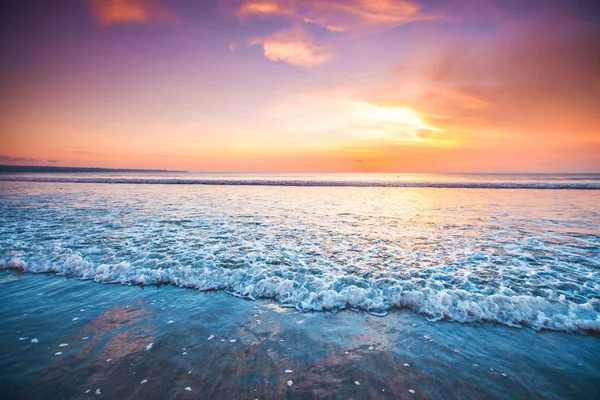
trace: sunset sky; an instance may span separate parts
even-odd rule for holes
[[[192,171],[365,172],[600,172],[600,8],[593,1],[497,0],[98,0],[24,1],[10,0],[1,3],[0,164],[182,169]]]

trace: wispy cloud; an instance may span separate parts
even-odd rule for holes
[[[240,6],[237,12],[238,18],[243,20],[254,17],[266,17],[279,16],[297,19],[307,23],[317,24],[332,32],[352,32],[376,29],[385,29],[416,21],[437,18],[434,16],[423,13],[418,4],[411,1],[402,0],[296,0],[246,0]]]
[[[297,10],[297,1],[265,0],[250,0],[248,1],[244,1],[237,10],[237,14],[238,18],[243,19],[257,16],[262,17],[277,15],[285,15],[290,16],[296,14]]]
[[[415,2],[400,0],[349,0],[347,1],[321,1],[313,2],[314,6],[309,9],[305,16],[307,18],[312,18],[320,22],[321,25],[331,30],[331,27],[336,27],[345,31],[353,31],[375,29],[385,29],[398,26],[412,22],[436,18],[433,16],[422,13],[419,6]]]
[[[325,63],[332,59],[335,55],[334,51],[328,46],[320,46],[314,43],[314,38],[298,25],[293,28],[279,31],[268,37],[252,39],[249,43],[251,45],[262,45],[264,49],[264,54],[266,58],[274,62],[282,61],[298,67],[314,67]]]
[[[3,155],[0,155],[0,162],[6,162],[10,163],[17,162],[29,162],[36,163],[40,162],[40,160],[35,158],[25,157],[15,157]]]
[[[519,37],[519,42],[507,32],[496,42],[489,42],[484,46],[470,45],[466,43],[454,50],[447,50],[440,57],[430,57],[425,60],[414,60],[415,64],[397,72],[399,81],[395,87],[395,91],[415,81],[419,82],[420,92],[408,99],[398,99],[403,103],[410,102],[413,107],[444,120],[444,124],[459,124],[464,131],[489,132],[501,130],[505,140],[522,141],[529,139],[532,145],[536,145],[541,136],[548,142],[554,136],[563,138],[567,135],[571,140],[597,138],[600,119],[596,110],[600,107],[600,81],[598,73],[600,65],[597,49],[600,45],[599,29],[581,30],[569,25],[569,20],[559,15],[524,24],[513,35]],[[546,26],[559,25],[563,27],[561,32],[548,31]],[[474,140],[483,135],[473,135]]]
[[[89,0],[90,7],[95,18],[99,25],[107,25],[117,23],[135,23],[148,22],[175,23],[176,19],[167,7],[155,0]]]

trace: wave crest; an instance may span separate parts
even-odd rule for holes
[[[68,256],[63,263],[32,265],[18,257],[0,262],[0,269],[13,268],[33,273],[55,273],[102,283],[118,283],[128,285],[149,285],[172,284],[180,287],[197,289],[201,291],[222,290],[234,296],[250,299],[273,299],[284,307],[293,307],[303,312],[318,311],[362,310],[377,315],[384,315],[393,309],[408,308],[434,321],[447,320],[463,323],[498,323],[513,327],[527,326],[537,330],[545,329],[559,331],[600,331],[600,300],[594,298],[582,304],[575,303],[562,296],[557,300],[527,295],[510,296],[501,294],[486,295],[459,289],[447,289],[417,288],[413,283],[390,279],[369,282],[363,288],[353,284],[338,286],[320,282],[307,283],[293,280],[291,276],[265,276],[264,272],[254,275],[243,270],[207,267],[197,268],[182,266],[171,268],[136,268],[127,262],[95,266],[76,252]]]

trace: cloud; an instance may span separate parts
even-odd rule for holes
[[[103,26],[115,23],[135,23],[148,22],[173,23],[177,21],[167,7],[161,4],[156,0],[88,0],[93,14],[98,24]]]
[[[408,59],[395,69],[396,81],[377,89],[365,96],[370,102],[391,107],[407,107],[418,111],[428,123],[443,130],[439,136],[457,142],[464,151],[451,160],[466,169],[478,162],[492,170],[499,170],[503,165],[510,169],[535,170],[536,165],[563,165],[564,169],[578,169],[591,151],[600,148],[600,72],[600,31],[598,27],[580,23],[576,20],[560,14],[552,14],[519,23],[514,21],[497,29],[493,34],[474,41],[466,36],[447,42],[445,46]],[[470,158],[463,163],[459,158],[468,152]],[[581,161],[571,157],[578,151],[581,155]],[[548,26],[561,26],[560,30],[550,30]]]
[[[61,160],[55,159],[48,159],[47,162],[52,163],[60,163]]]
[[[331,25],[326,25],[325,28],[330,31],[333,32],[345,32],[346,30],[345,28],[337,26]]]
[[[336,56],[334,52],[329,46],[320,46],[313,43],[314,39],[303,29],[299,25],[289,29],[281,30],[266,38],[257,38],[253,39],[248,43],[251,45],[262,45],[264,50],[265,57],[273,62],[282,61],[298,67],[315,67],[326,63]]]
[[[31,162],[36,163],[41,161],[35,158],[21,157],[13,157],[4,155],[0,155],[0,162],[10,162],[8,163],[17,162]]]
[[[390,28],[416,21],[438,18],[438,17],[421,12],[419,5],[411,1],[403,0],[342,0],[338,1],[330,0],[245,0],[238,9],[237,16],[242,20],[257,17],[263,18],[277,16],[291,18],[308,23],[317,24],[332,32],[351,32]]]
[[[436,62],[430,62],[430,88],[422,100],[423,106],[435,114],[450,114],[463,119],[478,119],[483,124],[513,131],[517,128],[528,131],[527,136],[540,135],[551,136],[555,133],[561,135],[580,136],[596,132],[596,138],[600,139],[598,129],[600,118],[595,110],[600,109],[600,56],[596,49],[600,48],[600,29],[586,31],[568,26],[570,21],[557,17],[534,24],[519,33],[520,42],[511,37],[484,49],[465,47],[459,51],[448,53]],[[563,27],[560,33],[549,31],[544,27],[558,24]]]
[[[249,0],[242,3],[237,11],[237,18],[244,19],[256,16],[263,17],[278,15],[290,16],[296,14],[296,1],[266,0]]]
[[[328,27],[337,27],[346,31],[367,30],[375,28],[380,29],[386,29],[406,24],[412,22],[435,18],[432,16],[421,13],[419,6],[415,2],[400,0],[358,0],[336,1],[331,0],[329,1],[316,1],[306,14],[305,17],[321,21],[321,25]]]

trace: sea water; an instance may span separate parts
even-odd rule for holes
[[[379,316],[401,309],[410,310],[432,321],[446,320],[478,325],[489,321],[510,326],[573,332],[600,331],[600,190],[600,174],[527,175],[257,174],[13,174],[0,176],[0,267],[35,273],[52,273],[105,283],[148,286],[167,284],[204,291],[218,290],[245,299],[274,299],[280,306],[297,308],[300,312],[319,311],[362,310]]]

